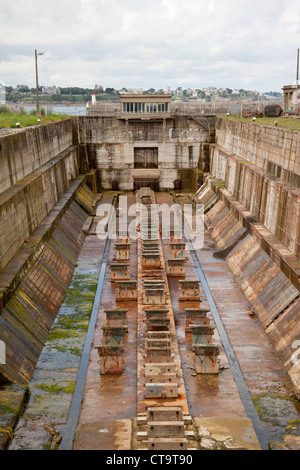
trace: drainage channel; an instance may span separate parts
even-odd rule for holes
[[[199,279],[201,283],[215,323],[232,371],[239,393],[247,414],[252,423],[262,450],[269,450],[268,439],[266,439],[267,428],[263,426],[253,402],[249,389],[237,359],[222,321],[205,276],[198,258],[197,252],[193,246],[190,235],[190,228],[186,219],[183,213],[182,227],[184,236],[188,245],[194,265]],[[174,203],[177,199],[173,196]],[[178,212],[178,217],[180,217],[179,210]]]
[[[60,433],[62,440],[58,450],[72,450],[76,429],[78,422],[80,413],[83,394],[86,378],[92,344],[94,336],[94,332],[99,308],[103,286],[110,246],[111,234],[114,227],[114,217],[117,198],[114,198],[108,220],[107,229],[107,235],[103,257],[99,274],[98,283],[88,329],[78,371],[73,395],[66,424],[60,429]]]

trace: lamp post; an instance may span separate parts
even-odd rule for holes
[[[37,61],[38,55],[43,55],[43,53],[38,53],[36,49],[35,50],[35,60],[36,78],[36,87],[37,105],[37,114],[39,114],[39,99],[38,82],[38,70]]]

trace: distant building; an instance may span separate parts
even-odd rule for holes
[[[45,94],[53,95],[57,95],[61,94],[61,89],[56,87],[57,86],[42,86],[42,93]]]
[[[283,111],[285,112],[289,111],[294,113],[299,114],[300,106],[300,86],[295,84],[296,85],[288,85],[283,87]]]

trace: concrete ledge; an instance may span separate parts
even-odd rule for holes
[[[38,259],[46,244],[50,239],[55,229],[72,202],[76,197],[76,193],[85,182],[86,176],[80,176],[75,181],[70,184],[69,188],[50,213],[43,222],[37,227],[33,233],[25,242],[21,248],[12,259],[0,274],[0,313],[17,288],[19,286],[23,278]]]
[[[246,210],[243,205],[238,202],[226,188],[218,188],[219,195],[225,205],[236,217],[242,224],[250,234],[256,238],[261,247],[266,253],[277,265],[294,286],[300,291],[300,263],[297,257],[280,242],[277,237],[276,237],[259,222],[253,219],[253,214]]]

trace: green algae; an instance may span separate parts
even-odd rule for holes
[[[271,395],[263,394],[252,398],[253,402],[262,421],[266,422],[274,426],[286,426],[287,423],[293,421],[297,421],[300,416],[300,401],[294,398],[284,395]]]
[[[43,390],[44,391],[52,394],[56,394],[65,393],[69,394],[74,392],[75,385],[75,381],[73,381],[67,386],[60,386],[56,384],[49,385],[43,384],[38,384],[34,385],[34,388]],[[37,395],[35,396],[41,398],[41,396]]]

